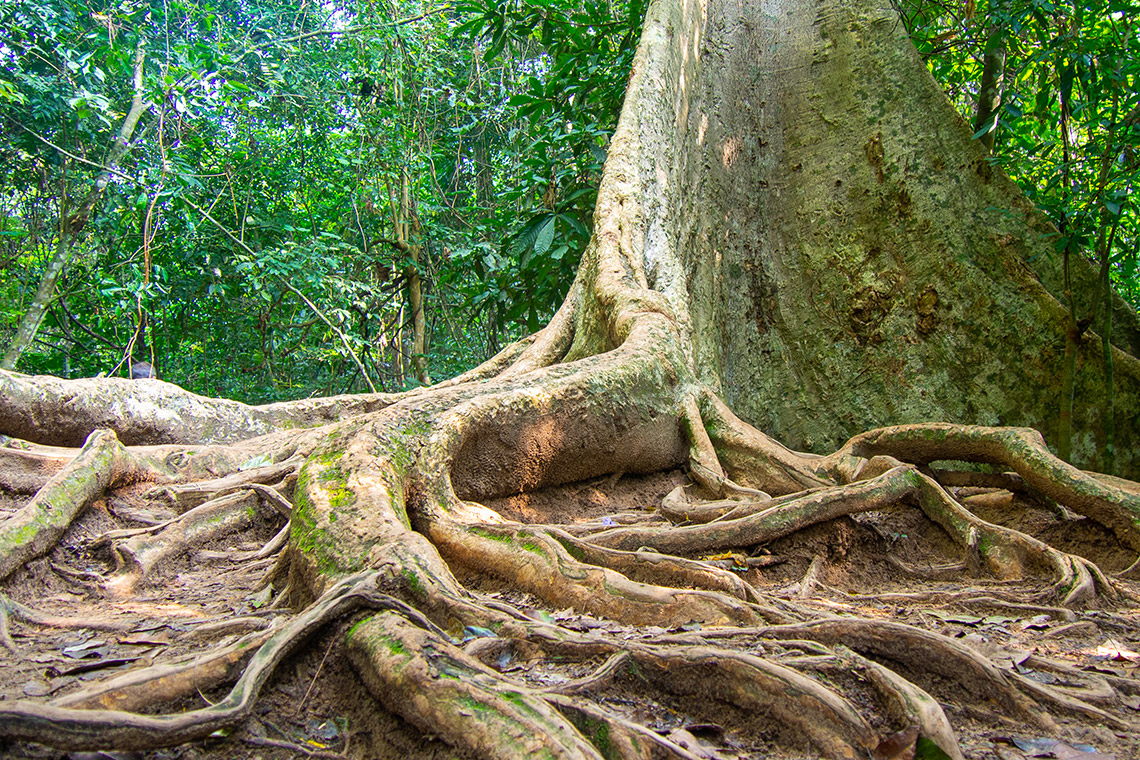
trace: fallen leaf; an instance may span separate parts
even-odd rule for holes
[[[1014,622],[1017,619],[1004,616],[995,615],[983,617],[982,623],[989,625],[1003,625]]]
[[[946,622],[973,626],[981,623],[986,619],[978,616],[949,612],[938,610],[928,610],[924,612]]]
[[[249,597],[251,606],[256,609],[264,606],[270,602],[274,590],[271,584],[260,592],[254,594]]]
[[[1042,737],[1034,739],[1012,739],[1013,744],[1026,753],[1030,757],[1054,758],[1056,760],[1116,760],[1115,755],[1109,755],[1098,752],[1093,746],[1081,744],[1073,745],[1054,739]]]
[[[1023,664],[1033,653],[1022,650],[1014,650],[1012,651],[999,651],[990,657],[997,666],[1006,669],[1013,669]]]
[[[24,694],[28,696],[44,696],[50,693],[51,689],[47,686],[37,681],[30,681],[24,684],[23,689]]]
[[[1116,760],[1116,756],[1101,753],[1097,751],[1092,747],[1088,745],[1069,745],[1059,741],[1053,752],[1053,757],[1057,760]]]
[[[1029,619],[1022,622],[1020,627],[1024,630],[1041,630],[1049,628],[1050,615],[1042,614]]]
[[[1110,660],[1119,661],[1125,661],[1131,663],[1140,663],[1140,653],[1122,647],[1118,642],[1113,639],[1108,639],[1094,651],[1094,656],[1103,657]]]
[[[136,635],[126,636],[119,639],[119,644],[134,646],[166,646],[170,644],[170,636],[162,633],[161,635]]]
[[[88,657],[101,656],[98,650],[107,644],[106,640],[98,639],[91,639],[84,642],[65,646],[61,651],[65,656],[75,659]]]
[[[105,659],[79,665],[63,671],[58,674],[61,676],[68,676],[86,673],[136,662],[140,658],[136,657],[125,658]]]
[[[874,751],[875,760],[915,760],[916,744],[919,734],[918,726],[911,726],[881,741]]]
[[[498,635],[493,631],[486,628],[475,626],[468,626],[464,628],[464,637],[463,641],[465,642],[475,638],[494,638]]]

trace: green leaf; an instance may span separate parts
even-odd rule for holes
[[[555,229],[555,217],[551,214],[536,235],[534,243],[534,250],[537,255],[542,255],[549,249],[554,237]]]
[[[950,756],[932,740],[924,736],[920,736],[916,742],[915,751],[915,760],[951,760]]]

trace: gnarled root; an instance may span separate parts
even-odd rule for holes
[[[315,604],[275,632],[256,653],[244,673],[224,700],[207,708],[169,715],[142,715],[112,710],[85,710],[18,701],[0,703],[0,736],[32,741],[67,750],[100,749],[144,749],[172,746],[205,736],[242,720],[249,712],[261,688],[282,659],[317,628],[350,610],[365,606],[376,608],[392,607],[404,611],[409,608],[379,591],[376,584],[383,574],[372,572],[347,578],[334,586]]]
[[[28,561],[45,553],[53,547],[82,509],[99,497],[114,483],[122,479],[158,479],[164,477],[156,468],[129,455],[111,430],[100,430],[92,433],[78,454],[42,487],[32,500],[15,514],[0,522],[0,580]]]

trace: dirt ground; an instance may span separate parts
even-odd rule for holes
[[[1140,583],[1119,581],[1127,595],[1112,607],[1077,613],[1029,603],[1019,606],[987,597],[987,589],[1011,590],[1012,586],[939,568],[958,559],[950,539],[916,509],[901,506],[890,511],[833,520],[740,554],[695,557],[735,569],[760,592],[821,611],[900,621],[961,639],[1005,668],[1063,690],[1075,670],[1108,678],[1119,695],[1099,706],[1126,719],[1140,719],[1140,631]],[[35,561],[0,584],[1,594],[42,614],[124,624],[120,631],[46,627],[9,617],[8,627],[17,652],[0,652],[0,699],[60,699],[128,671],[224,648],[290,614],[274,587],[262,588],[277,559],[248,559],[280,529],[284,519],[267,511],[254,530],[171,563],[124,601],[108,600],[98,583],[116,564],[96,539],[109,530],[141,527],[168,516],[136,492],[119,492],[89,508],[50,555]],[[2,758],[193,758],[267,760],[299,757],[422,760],[465,756],[386,711],[364,688],[340,650],[347,619],[321,631],[282,665],[262,692],[254,716],[232,732],[184,747],[137,753],[67,753],[21,742],[0,747]],[[698,748],[710,758],[813,758],[813,749],[789,743],[777,724],[710,700],[662,698],[663,692],[627,675],[587,696],[609,709]],[[962,699],[931,675],[898,670],[940,699],[970,758],[997,760],[1043,757],[1092,760],[1140,758],[1140,738],[1096,725],[1087,718],[1062,718],[1048,733],[997,715],[986,704]],[[641,477],[606,477],[487,503],[510,521],[564,525],[572,531],[588,526],[657,521],[662,497],[686,479],[678,470]],[[1018,497],[979,489],[959,493],[982,518],[1038,536],[1057,548],[1090,558],[1110,575],[1126,569],[1135,558],[1097,524]],[[694,643],[717,634],[696,624],[678,629],[630,628],[564,610],[544,609],[539,602],[487,578],[460,576],[471,591],[511,602],[531,615],[578,630],[603,629],[633,641],[688,636]],[[730,645],[808,670],[855,700],[866,687],[855,674],[813,665],[820,655],[811,644],[741,638]],[[487,663],[520,682],[543,687],[587,675],[602,662],[520,661],[507,649]],[[151,710],[176,713],[219,701],[232,683],[223,680],[215,689]],[[0,518],[17,508],[28,496],[0,492]],[[951,594],[975,588],[978,593],[952,602]],[[1024,583],[1026,600],[1044,586]]]

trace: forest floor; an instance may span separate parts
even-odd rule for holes
[[[240,538],[198,549],[194,555],[169,564],[125,599],[108,599],[98,581],[116,565],[97,538],[111,530],[145,527],[169,516],[137,490],[123,489],[88,508],[49,555],[33,562],[0,584],[1,594],[42,614],[65,618],[66,628],[33,625],[10,615],[6,625],[16,649],[0,661],[0,699],[60,699],[141,667],[188,660],[256,636],[291,613],[270,585],[262,588],[276,557],[251,558],[284,524],[268,516]],[[906,623],[963,640],[1003,667],[1063,690],[1071,673],[1055,663],[1109,678],[1124,699],[1100,706],[1129,720],[1140,712],[1140,609],[1135,602],[1081,612],[987,600],[987,590],[1012,590],[1011,585],[963,576],[939,577],[937,567],[959,556],[952,540],[915,508],[901,508],[829,521],[752,550],[749,563],[737,554],[697,557],[735,569],[762,594],[789,599],[809,609]],[[324,629],[276,670],[250,719],[233,731],[192,745],[137,753],[68,753],[22,742],[0,747],[2,758],[210,758],[270,760],[299,757],[422,760],[465,756],[386,711],[367,691],[339,650],[351,617]],[[627,675],[587,695],[607,708],[689,745],[697,755],[720,759],[816,757],[809,748],[789,749],[779,728],[758,716],[666,700]],[[1032,757],[1129,760],[1140,756],[1140,739],[1062,715],[1049,733],[1000,716],[981,703],[945,701],[931,675],[902,672],[939,697],[968,758],[1009,760]],[[487,503],[509,520],[567,526],[652,521],[663,496],[686,479],[680,471],[641,476],[605,477]],[[1134,557],[1097,524],[1016,497],[977,489],[959,494],[981,518],[1038,536],[1059,549],[1092,559],[1110,576],[1128,567]],[[695,644],[716,632],[695,624],[678,629],[630,628],[566,610],[544,609],[538,601],[488,578],[459,577],[473,592],[510,602],[531,615],[579,631],[601,629],[636,642],[687,634]],[[507,653],[488,663],[511,678],[535,686],[548,686],[587,675],[602,662],[519,661]],[[820,656],[809,643],[742,638],[730,644],[777,662],[800,665]],[[215,703],[226,695],[233,677],[218,676],[216,688],[147,711],[180,712]],[[22,499],[0,492],[0,518],[18,508]],[[1123,590],[1140,599],[1140,583],[1120,580]],[[119,630],[91,630],[83,622],[118,624]],[[467,631],[471,640],[491,632]],[[1037,589],[1027,581],[1026,597]]]

